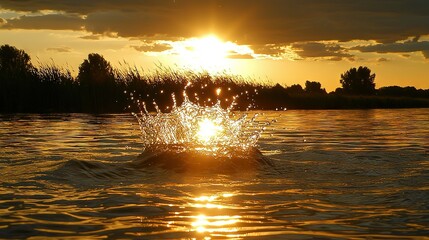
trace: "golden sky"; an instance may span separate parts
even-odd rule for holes
[[[304,0],[300,1],[288,0],[148,0],[144,1],[138,0],[58,0],[54,1],[40,0],[17,1],[11,0],[1,0],[0,5],[0,45],[9,44],[26,51],[32,58],[33,64],[50,61],[77,71],[79,64],[91,53],[100,53],[116,67],[124,61],[131,65],[136,65],[148,71],[158,64],[192,68],[198,70],[205,69],[211,72],[222,71],[286,85],[303,84],[307,80],[318,81],[330,92],[339,86],[340,74],[352,67],[367,66],[376,74],[376,87],[395,85],[429,89],[429,0],[358,0]]]

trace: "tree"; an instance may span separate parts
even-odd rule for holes
[[[80,85],[82,106],[83,110],[89,112],[119,111],[118,105],[116,97],[118,96],[120,91],[121,91],[116,83],[113,69],[109,62],[105,60],[103,56],[93,53],[88,55],[88,59],[85,59],[84,62],[80,65],[77,79]]]
[[[22,50],[20,50],[15,47],[8,45],[2,45],[0,48],[0,111],[27,111],[27,108],[31,108],[30,102],[33,103],[39,99],[36,97],[38,84],[34,76],[35,71],[30,61],[30,56]]]
[[[371,74],[371,70],[369,68],[360,66],[358,69],[352,68],[341,75],[340,82],[345,93],[351,94],[370,95],[375,93],[375,84],[374,82],[376,74]]]
[[[29,72],[33,69],[32,65],[30,61],[30,57],[25,51],[17,49],[18,48],[8,45],[2,45],[0,48],[0,72],[6,74],[17,74]]]
[[[291,95],[300,95],[304,93],[304,91],[301,85],[299,84],[295,84],[291,85],[292,86],[286,88],[286,92]]]
[[[321,83],[314,81],[309,81],[307,80],[305,84],[305,91],[306,93],[315,94],[326,94],[326,90],[321,88]]]
[[[88,54],[88,59],[85,59],[83,63],[80,65],[77,79],[82,86],[99,86],[111,84],[115,82],[114,74],[113,69],[109,62],[105,60],[103,56],[95,53]]]

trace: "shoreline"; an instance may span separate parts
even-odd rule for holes
[[[243,106],[239,106],[233,111],[273,111],[302,110],[361,110],[384,109],[402,109],[429,108],[429,99],[423,98],[397,97],[373,96],[361,96],[339,95],[329,95],[311,96],[290,96],[280,99],[276,102],[268,102],[261,104],[256,103],[257,107],[246,110]],[[35,110],[21,111],[0,111],[0,114],[43,114],[70,113],[105,114],[116,114],[133,112],[129,109],[125,109],[122,111],[61,111],[50,109],[33,109]],[[159,106],[163,109],[163,106]]]

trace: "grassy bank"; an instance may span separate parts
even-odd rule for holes
[[[137,111],[140,103],[145,102],[149,111],[155,111],[155,102],[162,111],[169,111],[173,104],[173,94],[179,106],[183,100],[183,92],[185,88],[190,100],[199,104],[209,106],[215,104],[219,101],[225,109],[235,101],[234,110],[269,110],[296,109],[353,109],[376,108],[416,108],[429,107],[429,90],[416,89],[412,87],[400,87],[394,86],[371,90],[371,96],[348,95],[345,89],[338,88],[335,92],[327,93],[318,82],[307,81],[304,89],[298,84],[290,86],[283,86],[279,84],[263,83],[239,76],[224,73],[213,75],[203,71],[192,71],[185,69],[174,69],[160,66],[154,71],[148,72],[134,66],[123,64],[118,68],[114,68],[100,54],[90,54],[79,67],[78,76],[73,76],[70,70],[52,64],[41,64],[37,67],[33,66],[28,55],[23,51],[4,44],[0,49],[0,113],[25,113],[66,112],[111,113]]]
[[[138,103],[145,102],[151,111],[155,110],[153,102],[156,102],[162,111],[168,111],[173,104],[172,94],[174,94],[179,105],[183,100],[183,91],[188,84],[186,91],[191,101],[204,105],[213,105],[219,100],[224,108],[229,106],[234,98],[236,103],[234,110],[280,110],[285,108],[290,109],[358,109],[381,108],[422,108],[429,107],[429,98],[392,96],[360,96],[337,93],[313,93],[303,90],[297,91],[292,87],[284,87],[278,84],[259,83],[254,80],[228,74],[212,75],[205,72],[197,72],[185,70],[175,70],[168,68],[160,68],[153,72],[143,74],[135,68],[114,69],[109,80],[96,81],[90,77],[86,82],[74,77],[66,70],[51,65],[36,69],[26,75],[3,76],[1,87],[0,92],[0,112],[6,113],[23,112],[75,112],[98,113],[112,113],[136,111]]]

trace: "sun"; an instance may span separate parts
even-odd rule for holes
[[[212,73],[224,70],[228,63],[228,56],[230,52],[234,51],[234,44],[230,42],[224,42],[219,38],[214,35],[209,35],[204,37],[196,38],[191,38],[186,40],[182,42],[180,47],[177,52],[181,60],[187,65],[192,68],[197,69],[202,69]]]
[[[226,57],[229,51],[227,45],[214,35],[210,35],[199,39],[195,39],[191,40],[191,51],[194,56],[201,59],[206,58],[206,61],[210,61],[214,63],[217,63],[224,60]]]

